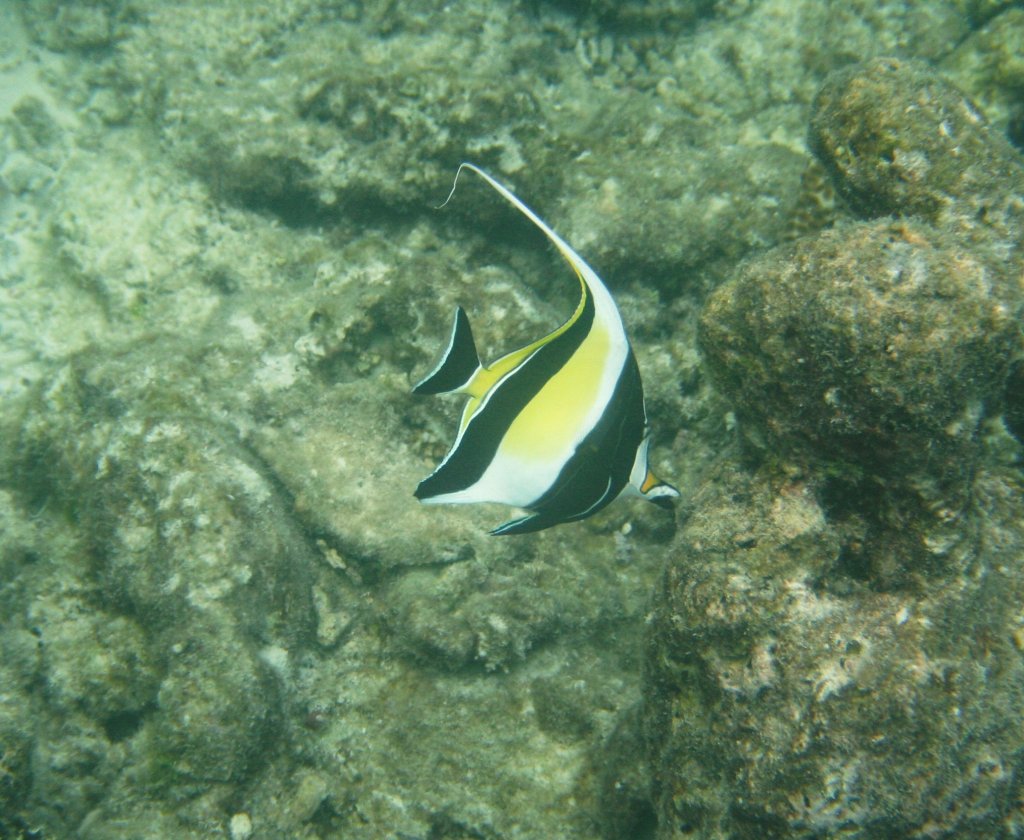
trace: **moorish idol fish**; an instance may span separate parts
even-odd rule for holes
[[[456,393],[469,395],[454,444],[436,469],[418,485],[414,495],[425,503],[462,503],[495,502],[526,509],[530,514],[510,521],[490,532],[496,535],[527,533],[591,516],[622,494],[639,495],[665,508],[679,492],[656,478],[648,466],[649,432],[639,369],[611,293],[587,263],[526,205],[504,186],[474,164],[461,164],[455,182],[464,168],[475,172],[539,228],[574,269],[580,282],[581,299],[570,319],[548,335],[485,366],[480,362],[466,312],[458,306],[448,345],[438,365],[412,390],[416,394]]]

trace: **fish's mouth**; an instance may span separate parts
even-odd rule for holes
[[[680,496],[678,489],[666,483],[657,480],[650,471],[647,478],[641,488],[641,492],[646,499],[661,508],[671,510],[674,505],[674,500]]]

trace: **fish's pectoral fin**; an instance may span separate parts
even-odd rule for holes
[[[660,480],[648,469],[644,480],[638,489],[641,495],[649,501],[664,509],[671,509],[673,505],[673,500],[681,496],[679,490],[673,486]]]
[[[511,520],[490,531],[488,535],[497,536],[522,534],[536,532],[557,525],[563,520],[541,513],[534,513],[515,519]]]
[[[441,359],[433,370],[413,388],[413,393],[427,395],[463,391],[474,378],[481,366],[468,318],[461,305],[456,310],[449,343]]]

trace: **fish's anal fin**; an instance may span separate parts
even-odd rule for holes
[[[475,377],[481,366],[468,318],[461,305],[456,310],[449,343],[437,366],[412,389],[414,394],[428,395],[464,391]]]

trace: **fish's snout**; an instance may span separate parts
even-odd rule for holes
[[[678,489],[667,483],[658,480],[652,472],[648,470],[646,477],[640,488],[640,494],[649,501],[664,509],[672,509],[674,500],[680,496]]]

